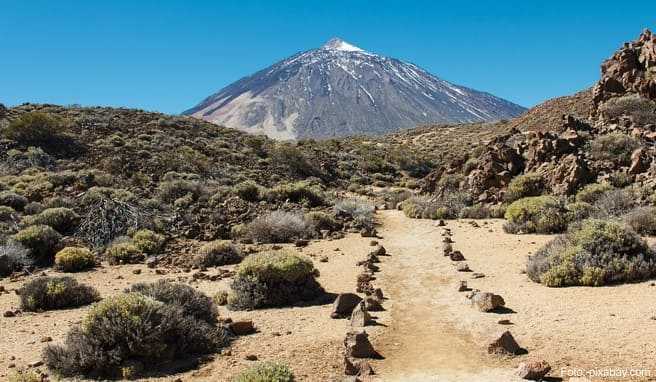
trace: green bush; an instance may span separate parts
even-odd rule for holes
[[[435,199],[427,196],[415,196],[406,200],[401,203],[401,209],[407,217],[418,219],[437,219],[446,218],[447,212]]]
[[[261,196],[261,191],[259,186],[254,182],[250,181],[246,181],[238,184],[234,188],[234,192],[237,196],[243,200],[248,201],[255,202],[260,200]]]
[[[474,204],[476,205],[466,207],[461,210],[460,214],[460,218],[471,219],[484,219],[489,218],[491,213],[490,208],[482,204]]]
[[[15,234],[12,238],[30,250],[32,258],[39,264],[47,264],[52,261],[61,237],[59,233],[49,226],[43,225],[34,225],[21,230]]]
[[[232,293],[229,304],[232,309],[250,309],[270,307],[286,306],[295,302],[311,300],[322,294],[323,290],[315,278],[319,273],[314,267],[312,261],[305,257],[300,256],[290,251],[283,250],[256,254],[247,257],[238,267],[237,274],[231,285]]]
[[[168,203],[172,203],[179,199],[186,197],[190,198],[193,200],[197,200],[204,192],[203,188],[199,182],[187,180],[179,179],[178,180],[166,181],[160,183],[158,187],[158,195],[161,200]]]
[[[139,230],[132,235],[132,242],[135,248],[139,251],[147,255],[155,255],[159,254],[164,244],[165,240],[163,236],[156,233],[147,229],[143,229]]]
[[[234,378],[232,382],[294,382],[294,375],[287,365],[274,362],[262,362],[244,371]]]
[[[95,266],[96,262],[95,257],[89,249],[78,247],[66,247],[55,254],[55,266],[60,270],[64,272],[76,272],[92,268]]]
[[[225,330],[191,315],[185,315],[184,310],[174,302],[162,302],[139,293],[127,293],[108,298],[97,304],[90,310],[80,325],[71,329],[67,335],[64,346],[50,345],[44,351],[45,364],[63,377],[72,377],[80,375],[91,378],[131,379],[158,370],[170,362],[197,358],[201,355],[216,352],[228,342]]]
[[[626,165],[630,164],[630,158],[633,151],[641,146],[640,142],[637,139],[623,133],[616,132],[605,135],[600,135],[590,142],[590,154],[593,159],[596,160],[610,161],[619,165]]]
[[[268,191],[267,197],[269,200],[281,202],[288,201],[295,203],[299,203],[314,207],[324,205],[325,203],[323,192],[318,187],[310,185],[308,182],[298,182],[279,185]]]
[[[194,258],[194,265],[201,267],[206,267],[219,266],[240,263],[243,257],[238,248],[229,241],[225,240],[216,240],[203,244],[200,248],[197,255]]]
[[[521,175],[512,179],[507,188],[504,198],[506,202],[513,202],[519,199],[532,196],[540,196],[544,191],[544,180],[542,175],[531,173],[527,174]]]
[[[44,382],[42,375],[33,370],[19,370],[12,373],[8,376],[8,382]]]
[[[624,222],[636,232],[642,235],[656,235],[656,207],[640,207],[631,211],[624,216]]]
[[[595,211],[594,207],[590,204],[582,201],[577,201],[566,205],[567,215],[567,221],[571,222],[584,220],[593,215]]]
[[[93,288],[83,284],[79,284],[76,280],[70,277],[39,277],[27,283],[18,290],[21,302],[21,309],[27,311],[40,311],[78,307],[92,303],[99,300],[99,293]]]
[[[566,211],[560,200],[550,196],[537,196],[519,199],[508,206],[505,213],[505,218],[508,222],[504,226],[505,231],[511,233],[554,233],[561,232],[567,228]]]
[[[534,255],[528,258],[527,275],[534,281],[553,287],[582,285],[587,286],[595,286],[644,280],[656,276],[656,255],[634,231],[614,221],[589,219],[573,226],[565,236],[557,238],[543,247]]]
[[[587,185],[579,191],[576,195],[576,202],[583,202],[593,204],[605,193],[613,189],[612,185],[605,183],[595,183]]]
[[[0,206],[7,206],[19,211],[23,210],[23,209],[28,202],[28,199],[20,195],[13,192],[7,191],[2,191],[0,194]]]
[[[144,260],[145,256],[144,256],[143,252],[139,251],[133,243],[129,242],[121,242],[110,245],[105,252],[105,256],[108,261],[110,265],[131,264],[139,263]]]
[[[30,112],[22,115],[11,122],[7,128],[3,131],[4,135],[8,138],[24,144],[30,144],[37,145],[47,143],[58,137],[63,133],[65,126],[62,120],[46,113],[36,112]]]
[[[57,208],[49,208],[36,215],[28,216],[23,219],[22,224],[26,226],[39,225],[44,225],[49,226],[61,233],[65,233],[69,232],[76,227],[80,220],[80,217],[72,210],[68,208],[61,207]]]

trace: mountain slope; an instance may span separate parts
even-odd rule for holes
[[[518,116],[525,108],[489,94],[449,83],[434,76],[415,65],[370,53],[338,39],[333,39],[320,48],[298,54],[232,84],[183,113],[252,133],[263,133],[276,139],[321,138],[363,134],[368,135],[381,134],[426,123],[453,123],[491,121]]]

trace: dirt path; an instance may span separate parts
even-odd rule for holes
[[[379,215],[383,224],[379,233],[384,237],[382,242],[392,256],[385,259],[379,282],[389,298],[387,305],[388,311],[380,315],[380,322],[389,326],[377,339],[377,347],[386,359],[377,363],[377,371],[381,379],[387,381],[466,381],[512,380],[512,372],[506,368],[501,368],[481,353],[481,349],[468,334],[456,329],[449,319],[445,306],[435,299],[442,289],[449,288],[455,274],[443,270],[450,264],[438,253],[441,239],[438,228],[434,226],[434,222],[407,219],[397,211],[384,211]]]
[[[634,380],[639,381],[656,380],[656,309],[656,285],[653,281],[609,287],[591,288],[587,287],[549,288],[530,281],[523,272],[527,257],[554,237],[546,235],[511,235],[503,233],[501,220],[479,220],[476,227],[463,220],[446,222],[453,232],[454,248],[462,252],[473,271],[485,273],[485,278],[472,279],[470,273],[457,272],[453,263],[441,255],[441,230],[433,221],[408,219],[400,211],[380,211],[382,242],[391,255],[383,261],[376,285],[381,287],[389,299],[385,304],[387,311],[379,315],[379,323],[387,326],[373,331],[374,343],[385,359],[374,364],[381,381],[515,381],[514,370],[519,363],[528,359],[546,359],[552,366],[551,376],[566,380],[575,373],[619,371],[638,373],[630,377],[591,377],[592,381]],[[456,291],[460,280],[466,280],[469,287],[500,294],[505,300],[509,310],[506,314],[482,313],[472,308],[462,293]],[[490,336],[503,330],[510,330],[521,346],[528,350],[528,355],[511,358],[495,358],[485,353],[485,345]],[[507,326],[498,324],[499,319],[509,319],[512,324]]]

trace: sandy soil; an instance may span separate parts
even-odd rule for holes
[[[485,278],[471,279],[471,273],[458,273],[450,260],[441,255],[441,229],[432,221],[407,219],[400,211],[379,212],[381,241],[391,255],[382,259],[381,270],[374,284],[383,288],[387,311],[374,314],[378,325],[365,328],[384,360],[372,361],[379,381],[515,381],[514,369],[519,362],[534,358],[545,359],[553,365],[552,376],[568,380],[567,372],[605,368],[648,369],[656,381],[656,299],[656,288],[652,282],[601,288],[547,288],[532,282],[522,272],[527,256],[552,238],[544,235],[510,235],[503,233],[500,220],[478,221],[479,229],[463,220],[447,222],[453,232],[454,248],[462,251],[473,271],[485,273]],[[299,381],[342,381],[342,341],[349,328],[347,320],[330,320],[331,304],[316,306],[232,313],[221,307],[220,316],[236,319],[253,319],[259,331],[255,334],[238,338],[230,347],[230,355],[217,355],[214,360],[196,370],[159,379],[169,381],[226,381],[254,362],[245,360],[246,355],[256,355],[259,360],[278,360],[290,364]],[[79,322],[88,308],[25,314],[13,318],[0,317],[0,380],[6,379],[10,364],[23,367],[40,359],[43,337],[49,336],[59,343],[71,326]],[[358,268],[354,265],[370,251],[370,239],[349,235],[343,240],[315,242],[301,251],[313,258],[321,273],[320,281],[329,293],[353,292]],[[142,265],[115,267],[106,266],[95,271],[72,275],[82,282],[94,285],[104,297],[119,293],[133,283],[190,276],[182,272],[159,275]],[[467,280],[469,287],[501,294],[511,312],[505,314],[477,312],[457,288],[459,280]],[[509,329],[521,345],[529,351],[527,355],[511,358],[492,357],[484,352],[489,335]],[[10,293],[0,295],[0,312],[18,308],[19,298],[13,293],[25,280],[14,282],[5,279],[0,282]],[[191,284],[210,295],[227,288],[229,279],[215,282],[203,281]],[[647,377],[596,379],[592,380],[651,380]],[[499,325],[499,319],[509,319],[513,325]],[[143,269],[141,275],[132,274],[135,268]],[[319,262],[321,256],[327,256],[328,262]]]
[[[474,272],[483,272],[487,277],[473,280],[470,273],[457,272],[449,259],[441,255],[441,229],[431,221],[406,219],[399,211],[381,212],[383,243],[394,256],[383,265],[380,281],[390,300],[390,311],[382,322],[390,325],[377,339],[376,345],[387,359],[375,365],[383,381],[469,381],[512,380],[512,369],[521,361],[531,358],[546,359],[553,367],[552,376],[567,379],[572,371],[617,368],[650,370],[652,377],[656,379],[656,320],[656,286],[651,282],[600,288],[548,288],[530,281],[523,272],[527,256],[552,238],[544,235],[509,235],[502,232],[502,220],[477,221],[481,228],[476,228],[464,220],[447,222],[453,233],[454,248],[461,251]],[[464,293],[456,291],[460,280],[467,280],[469,287],[500,294],[513,314],[480,313],[469,305]],[[484,353],[485,340],[491,334],[509,329],[521,346],[528,350],[528,355],[512,358],[496,359]],[[499,319],[509,319],[513,325],[499,325]],[[647,376],[617,380],[650,380]]]
[[[200,381],[228,381],[242,370],[255,363],[245,360],[246,355],[256,355],[260,361],[275,360],[288,363],[300,381],[329,381],[342,379],[342,352],[344,335],[349,328],[348,320],[335,320],[330,318],[331,304],[317,306],[262,310],[251,312],[232,312],[220,306],[220,316],[234,319],[252,319],[259,330],[256,334],[241,337],[231,344],[229,356],[221,355],[211,362],[196,370],[161,379],[171,381],[176,379]],[[46,344],[39,341],[45,336],[52,337],[54,342],[62,341],[69,328],[81,320],[88,308],[84,308],[36,313],[26,313],[14,318],[0,317],[0,380],[4,380],[11,370],[7,367],[13,363],[19,369],[39,360],[42,349]],[[363,259],[370,250],[369,239],[362,238],[358,235],[348,235],[345,239],[312,243],[301,251],[314,258],[314,262],[321,274],[319,280],[328,293],[354,292],[357,272],[356,262]],[[96,287],[103,297],[117,294],[136,282],[148,282],[163,278],[176,279],[181,276],[190,276],[186,273],[159,275],[140,264],[115,267],[106,266],[95,271],[71,275],[80,281]],[[21,286],[27,279],[15,283],[3,278],[0,282],[10,293],[0,295],[0,312],[19,308],[19,298],[13,291]],[[206,281],[191,284],[209,295],[228,288],[229,279],[214,282]],[[131,272],[137,268],[142,269],[142,274],[136,275]],[[58,272],[47,271],[48,275],[62,275]],[[323,256],[328,257],[327,263],[318,260]],[[209,274],[217,273],[210,269]]]

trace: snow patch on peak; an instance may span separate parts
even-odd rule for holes
[[[332,38],[326,43],[322,47],[322,49],[329,50],[345,51],[352,52],[364,52],[364,50],[358,47],[348,43],[338,38]]]

